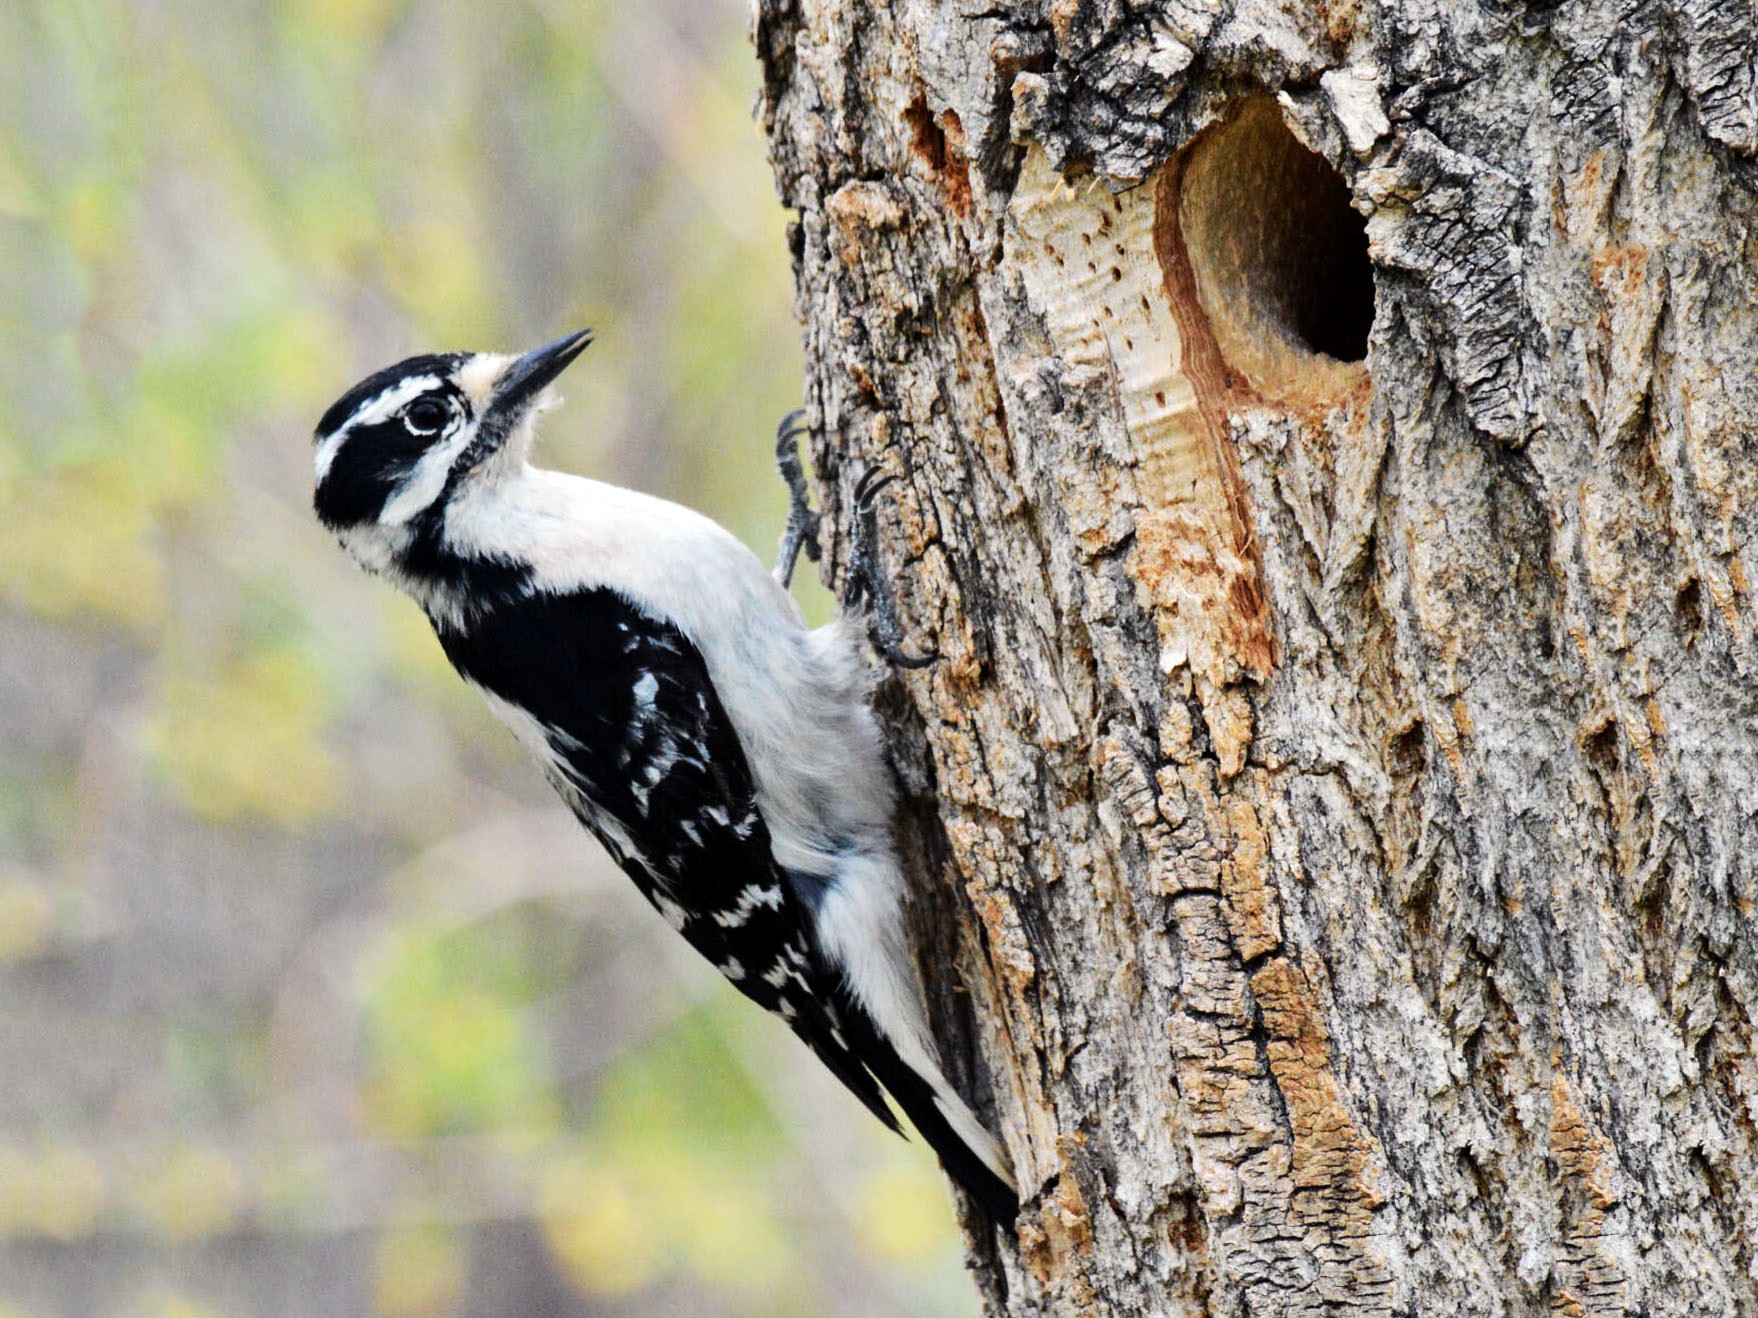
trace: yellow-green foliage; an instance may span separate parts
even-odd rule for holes
[[[463,1248],[457,1232],[431,1223],[392,1228],[381,1235],[374,1253],[374,1308],[378,1314],[422,1316],[453,1311],[464,1289],[467,1271]]]
[[[615,1295],[647,1285],[670,1273],[688,1271],[714,1288],[762,1291],[782,1283],[791,1261],[773,1170],[778,1132],[772,1114],[738,1059],[722,1042],[725,1029],[736,1028],[738,1005],[721,1000],[717,1007],[688,1013],[607,1074],[581,1153],[557,1164],[544,1177],[540,1202],[545,1232],[572,1275],[588,1290]]]
[[[68,1142],[46,1137],[29,1146],[0,1147],[0,1236],[36,1236],[70,1241],[95,1229],[109,1192],[105,1171],[93,1153]]]
[[[228,1155],[216,1149],[184,1144],[167,1149],[138,1172],[131,1186],[131,1216],[168,1241],[198,1240],[221,1234],[238,1220],[245,1204],[246,1188],[242,1174]]]
[[[248,814],[294,824],[332,811],[341,799],[343,769],[336,756],[311,734],[324,715],[326,701],[311,666],[299,652],[268,650],[194,674],[173,676],[165,682],[147,743],[168,782],[191,812],[217,821]]]
[[[368,1038],[365,1095],[369,1117],[374,1126],[396,1140],[488,1130],[528,1133],[553,1129],[561,1116],[542,1050],[528,1019],[533,968],[523,959],[519,942],[495,940],[496,925],[438,929],[417,924],[393,930],[366,991]]]

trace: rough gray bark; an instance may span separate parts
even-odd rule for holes
[[[1758,888],[1758,698],[1753,684],[1758,497],[1758,19],[1749,3],[1193,3],[761,0],[762,115],[784,201],[798,211],[794,256],[832,521],[863,465],[885,468],[889,573],[916,645],[944,656],[886,691],[922,883],[920,946],[948,1043],[1014,1155],[1026,1201],[1017,1229],[975,1239],[974,1266],[993,1310],[1011,1312],[1755,1313],[1753,1232],[1758,1202],[1758,964],[1749,925]],[[1364,363],[1349,348],[1349,220],[1327,188],[1367,217],[1373,308]]]

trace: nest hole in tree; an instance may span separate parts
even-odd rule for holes
[[[1255,97],[1242,103],[1227,119],[1202,133],[1188,148],[1178,174],[1175,223],[1201,308],[1223,359],[1265,393],[1289,400],[1340,393],[1361,379],[1374,308],[1374,288],[1363,217],[1352,208],[1345,180],[1319,155],[1302,145],[1287,127],[1274,101]]]

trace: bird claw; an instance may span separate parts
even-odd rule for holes
[[[856,480],[851,496],[854,509],[850,562],[843,602],[844,611],[866,610],[874,645],[893,666],[920,670],[938,661],[940,655],[912,656],[903,649],[904,634],[895,600],[879,567],[876,496],[898,478],[877,467],[867,467]],[[777,429],[775,452],[777,466],[789,492],[789,511],[773,574],[782,587],[788,587],[801,552],[812,562],[820,562],[822,549],[819,534],[822,513],[812,508],[799,450],[799,440],[810,432],[804,407],[787,413]]]
[[[845,610],[853,613],[865,600],[873,642],[887,660],[895,666],[911,670],[926,668],[939,660],[938,652],[913,657],[903,650],[904,633],[895,599],[879,564],[876,495],[897,478],[871,466],[858,476],[853,489],[855,516],[853,520],[848,585],[843,602]]]
[[[897,476],[884,472],[881,468],[874,466],[865,469],[857,479],[852,494],[853,501],[857,509],[864,513],[874,509],[877,494],[888,485],[895,483]]]
[[[800,408],[787,413],[777,429],[775,452],[777,466],[789,492],[789,511],[773,574],[783,587],[789,586],[800,552],[804,551],[809,561],[818,562],[822,556],[818,533],[822,514],[812,508],[799,451],[799,440],[811,431],[805,423],[806,409]]]

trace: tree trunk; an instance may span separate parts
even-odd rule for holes
[[[1025,1203],[1017,1227],[974,1235],[974,1270],[997,1313],[1758,1313],[1753,1233],[1758,1217],[1758,956],[1758,693],[1754,686],[1758,504],[1758,12],[1742,0],[1493,4],[901,0],[762,0],[756,26],[773,163],[789,206],[835,578],[845,571],[850,488],[866,466],[894,475],[877,509],[910,648],[941,659],[889,681],[882,698],[908,800],[904,828],[919,880],[917,940],[947,1055],[1012,1151]]]

